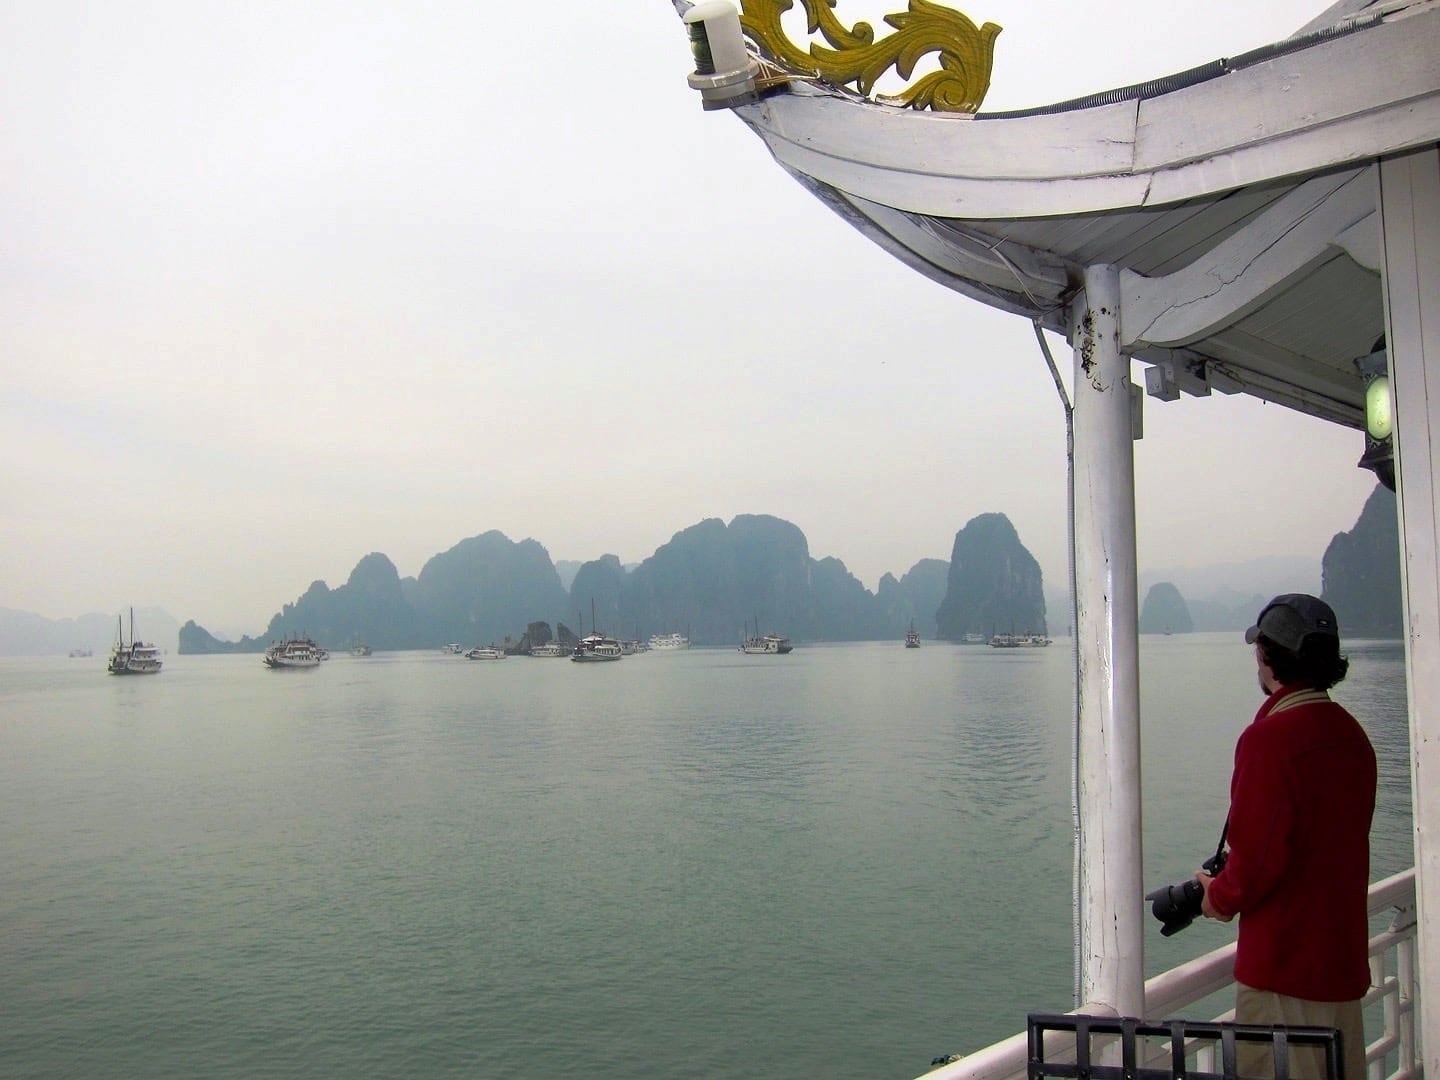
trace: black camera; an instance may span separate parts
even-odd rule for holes
[[[1147,894],[1145,898],[1152,901],[1152,913],[1162,923],[1161,934],[1168,937],[1188,927],[1202,912],[1204,889],[1198,880],[1192,878],[1181,883],[1168,885]],[[1223,838],[1221,850],[1217,850],[1216,854],[1202,863],[1202,868],[1212,877],[1218,875],[1224,867],[1228,855],[1223,850]]]

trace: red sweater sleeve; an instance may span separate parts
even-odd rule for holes
[[[1294,821],[1295,800],[1290,795],[1294,779],[1289,770],[1290,756],[1266,726],[1253,724],[1244,731],[1237,742],[1231,788],[1231,804],[1228,835],[1230,851],[1224,870],[1215,878],[1208,891],[1209,902],[1223,917],[1239,914],[1263,900],[1285,875]]]

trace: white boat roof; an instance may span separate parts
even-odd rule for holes
[[[1146,377],[1154,396],[1243,392],[1354,427],[1363,421],[1363,388],[1355,363],[1384,333],[1376,160],[1440,142],[1440,0],[1345,0],[1283,42],[1170,78],[1040,109],[972,116],[911,110],[867,100],[849,91],[799,77],[734,112],[765,142],[779,164],[837,213],[907,265],[960,293],[1068,334],[1066,309],[1088,265],[1118,265],[1122,279],[1121,350],[1161,371]]]

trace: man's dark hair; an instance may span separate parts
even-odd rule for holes
[[[1319,690],[1327,690],[1342,681],[1348,672],[1348,659],[1340,653],[1339,639],[1322,633],[1305,636],[1298,652],[1287,649],[1262,634],[1256,639],[1265,663],[1272,671],[1277,681],[1286,686],[1303,686]]]

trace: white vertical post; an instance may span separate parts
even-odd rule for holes
[[[1144,1015],[1142,842],[1141,835],[1137,570],[1130,367],[1119,347],[1120,291],[1118,269],[1102,265],[1086,269],[1084,294],[1073,304],[1075,473],[1074,489],[1079,668],[1079,709],[1081,984],[1083,1004],[1104,1006],[1123,1016]]]
[[[1440,1078],[1440,919],[1440,761],[1440,542],[1440,148],[1432,147],[1380,163],[1380,199],[1385,317],[1395,421],[1395,443],[1401,527],[1408,698],[1411,739],[1412,797],[1416,858],[1419,1030],[1423,1032],[1423,1071]]]

